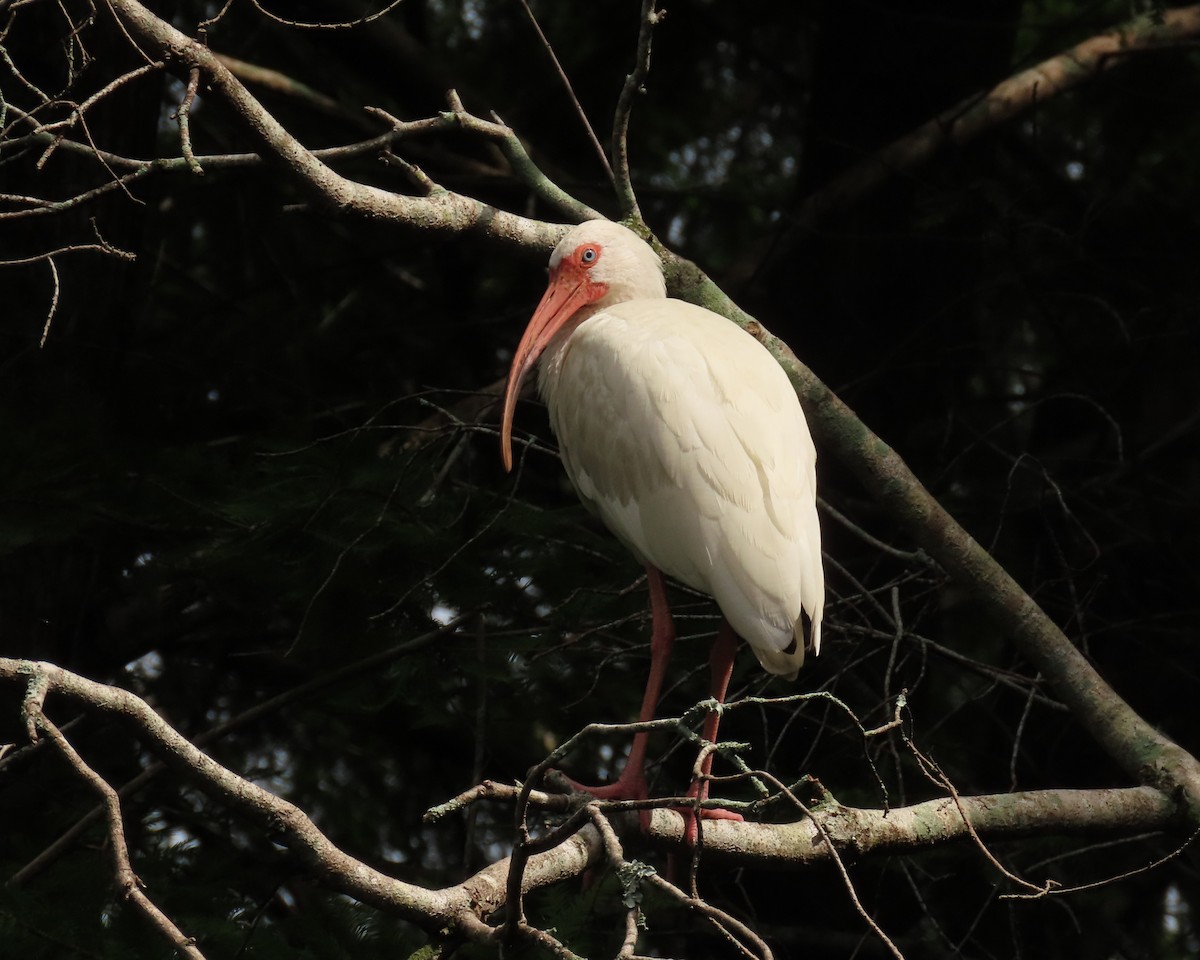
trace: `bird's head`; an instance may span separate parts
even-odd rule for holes
[[[523,382],[549,344],[561,332],[572,329],[589,316],[609,305],[636,299],[665,298],[666,292],[660,259],[647,244],[626,227],[604,220],[592,220],[575,227],[557,245],[549,260],[549,284],[515,352],[506,387],[502,419],[502,455],[506,471],[512,467],[511,431],[516,402]]]

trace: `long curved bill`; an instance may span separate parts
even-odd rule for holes
[[[514,355],[505,390],[501,429],[501,449],[505,470],[510,471],[512,467],[511,433],[516,404],[523,382],[555,335],[580,307],[595,299],[584,276],[559,270],[554,274],[526,329]]]

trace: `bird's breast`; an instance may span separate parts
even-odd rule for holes
[[[691,587],[713,595],[737,632],[758,648],[777,651],[788,647],[802,606],[809,608],[820,578],[819,532],[815,512],[815,452],[798,401],[782,369],[758,342],[730,322],[702,308],[675,300],[628,301],[594,314],[544,352],[538,379],[566,470],[581,498],[634,554]]]

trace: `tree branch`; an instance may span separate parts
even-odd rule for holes
[[[575,93],[569,78],[526,0],[519,0],[543,47],[549,56],[588,137],[610,182],[614,182],[614,174],[603,148],[586,114]]]
[[[632,185],[628,152],[628,127],[634,99],[640,93],[644,92],[643,84],[649,72],[651,53],[651,39],[654,26],[666,15],[655,10],[655,0],[643,0],[641,7],[637,51],[634,69],[626,78],[619,96],[614,118],[612,145],[614,165],[613,177],[621,218],[637,225],[645,225]]]
[[[293,703],[301,702],[317,693],[375,670],[450,637],[461,623],[474,614],[469,612],[429,632],[343,666],[267,699],[195,736],[192,742],[197,747],[201,747],[276,712]],[[71,847],[88,826],[105,812],[101,805],[85,814],[7,881],[7,885],[20,886],[29,882]],[[151,764],[117,790],[118,796],[124,797],[135,793],[164,772],[166,765],[159,762]]]
[[[956,581],[972,590],[1027,657],[1035,664],[1084,728],[1129,775],[1183,801],[1193,822],[1200,823],[1200,762],[1138,715],[1114,690],[1020,585],[960,526],[919,481],[900,456],[866,426],[842,400],[796,357],[790,348],[730,300],[697,266],[659,246],[670,291],[732,319],[762,342],[785,368],[800,398],[819,449],[834,454],[922,549],[939,562]]]
[[[1104,71],[1124,63],[1129,55],[1168,48],[1200,35],[1200,5],[1173,9],[1159,9],[1135,18],[1106,33],[1088,39],[1059,54],[1002,81],[993,88],[953,106],[857,164],[806,198],[795,216],[794,228],[811,229],[830,213],[850,204],[899,174],[913,170],[950,145],[961,145],[1035,106],[1092,79]]]
[[[205,45],[196,42],[150,12],[136,0],[112,0],[108,5],[123,27],[168,63],[188,72],[195,65],[207,79],[210,90],[240,116],[263,158],[283,171],[318,203],[344,213],[391,222],[443,234],[470,232],[524,250],[550,251],[564,231],[553,225],[503,211],[475,199],[449,191],[441,191],[428,196],[409,197],[351,181],[336,173],[299,142],[264,108]]]
[[[731,317],[758,337],[785,366],[801,398],[821,447],[841,458],[915,540],[959,581],[973,589],[1100,744],[1128,773],[1173,795],[1179,789],[1193,818],[1200,821],[1200,763],[1133,712],[1029,596],[938,504],[894,451],[868,430],[849,409],[781,343],[735,305],[695,266],[662,250],[671,291]],[[548,250],[562,233],[558,227],[499,211],[475,200],[446,191],[419,198],[396,195],[340,177],[302,146],[256,101],[211,52],[151,14],[136,0],[112,0],[111,7],[125,26],[163,58],[184,68],[198,65],[214,91],[241,115],[268,160],[285,168],[312,196],[336,209],[443,233],[471,231],[529,249]],[[972,111],[937,120],[896,155],[922,157],[948,136],[962,137],[1035,101],[1046,92],[1059,92],[1104,68],[1114,57],[1131,50],[1160,46],[1200,29],[1200,6],[1163,12],[1161,24],[1147,18],[1091,41],[1010,81]]]
[[[144,893],[142,883],[133,870],[125,837],[122,813],[117,792],[84,761],[60,730],[42,711],[39,702],[34,721],[38,730],[47,734],[78,775],[98,792],[102,798],[106,814],[114,874],[123,898],[131,902],[172,944],[176,950],[191,960],[205,960],[204,954],[195,946],[194,939],[185,935]]]
[[[916,853],[953,842],[972,840],[971,830],[988,841],[1050,835],[1088,836],[1156,830],[1171,831],[1185,825],[1172,799],[1151,787],[1084,790],[1049,790],[967,797],[937,799],[887,810],[846,807],[831,801],[812,808],[813,817],[820,822],[821,829],[810,818],[784,825],[716,820],[704,822],[704,856],[742,865],[797,868],[831,860],[821,840],[826,833],[841,853],[852,858]],[[684,842],[684,818],[673,811],[658,809],[653,813],[649,837],[670,846]],[[970,829],[960,813],[958,803],[968,816]]]
[[[1099,835],[1174,829],[1182,825],[1180,812],[1170,798],[1150,787],[1082,791],[1056,790],[937,800],[889,810],[849,808],[828,799],[812,809],[821,826],[807,819],[785,825],[715,821],[704,824],[704,854],[735,863],[797,868],[828,861],[832,856],[820,838],[828,836],[843,857],[919,852],[973,836],[1006,839],[1038,835]],[[177,732],[134,693],[83,678],[50,663],[0,658],[0,679],[27,684],[29,691],[22,709],[36,724],[44,697],[63,696],[132,723],[169,765],[198,780],[204,789],[244,813],[261,820],[322,884],[429,929],[454,928],[475,939],[493,929],[480,923],[507,903],[512,862],[502,858],[456,886],[434,891],[385,875],[336,847],[300,809],[219,764]],[[520,889],[523,894],[580,874],[604,857],[604,836],[589,823],[551,848],[536,842],[537,850],[524,859]],[[648,838],[676,849],[685,849],[684,819],[672,809],[653,809]],[[486,796],[524,802],[540,799],[521,788],[492,784],[490,790],[471,792],[470,800]],[[601,809],[626,809],[630,803],[600,804]],[[668,798],[660,803],[679,805],[683,798]]]

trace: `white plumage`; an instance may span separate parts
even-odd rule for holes
[[[823,583],[815,499],[815,450],[794,392],[782,369],[757,341],[724,318],[683,301],[639,299],[604,307],[542,356],[539,385],[547,404],[565,468],[581,498],[637,557],[691,587],[711,595],[736,632],[750,644],[766,670],[793,677],[802,662],[805,640],[801,609],[809,614],[813,647],[818,649]]]
[[[648,245],[626,228],[603,220],[575,227],[560,243],[550,259],[550,271],[568,274],[558,282],[570,284],[578,270],[573,258],[581,248],[598,248],[597,259],[586,270],[586,283],[608,287],[602,295],[577,307],[549,337],[540,361],[539,387],[547,404],[566,470],[581,499],[637,557],[691,587],[712,595],[735,631],[751,645],[766,671],[793,677],[803,661],[805,641],[819,652],[824,586],[815,498],[815,449],[797,397],[782,368],[758,341],[724,318],[694,304],[667,298],[659,260]],[[802,610],[812,623],[805,638]]]
[[[701,307],[667,297],[660,261],[651,248],[627,228],[605,221],[590,221],[570,231],[550,256],[550,283],[516,350],[506,391],[501,434],[505,466],[511,468],[511,427],[521,383],[539,360],[539,380],[567,473],[583,501],[648,568],[654,622],[651,669],[639,719],[652,718],[674,637],[660,571],[714,597],[726,620],[714,643],[712,697],[723,703],[738,636],[748,641],[765,670],[792,678],[803,662],[806,643],[819,653],[824,587],[815,487],[815,449],[799,403],[783,370],[758,341],[727,320]],[[637,734],[622,778],[609,786],[583,788],[602,798],[645,798],[645,734]],[[706,797],[709,753],[691,795]],[[704,739],[715,741],[719,715],[713,712],[705,722]],[[741,819],[725,811],[705,809],[702,816]],[[693,818],[687,836],[696,836]]]

